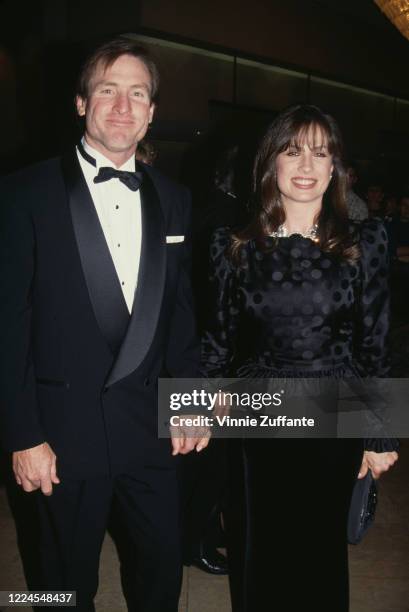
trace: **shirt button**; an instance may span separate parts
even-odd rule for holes
[[[119,242],[117,246],[120,247],[120,246]]]
[[[124,286],[125,282],[124,284],[124,280],[123,282],[122,280],[121,285]]]
[[[119,209],[119,205],[117,205],[116,204],[115,209]]]

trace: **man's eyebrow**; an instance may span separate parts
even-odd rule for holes
[[[110,81],[106,81],[102,79],[103,80],[97,81],[94,85],[95,87],[106,86],[116,86],[117,84],[117,83]]]
[[[113,81],[106,81],[102,79],[102,80],[99,81],[95,83],[94,88],[98,88],[102,86],[118,86],[118,83]],[[134,88],[139,88],[146,89],[149,93],[149,88],[148,84],[144,83],[135,83],[137,84],[133,84],[129,87]]]

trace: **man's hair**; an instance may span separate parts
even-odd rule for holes
[[[113,64],[117,59],[123,55],[129,55],[141,61],[145,66],[150,76],[150,89],[149,93],[151,102],[155,102],[157,98],[159,86],[159,74],[158,69],[148,50],[130,38],[122,37],[118,37],[107,42],[100,46],[91,53],[85,61],[82,67],[78,78],[76,92],[82,99],[86,100],[89,95],[89,89],[90,83],[98,67],[102,67],[105,70]]]

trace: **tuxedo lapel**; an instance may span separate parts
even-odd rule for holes
[[[141,254],[138,278],[135,294],[132,314],[124,341],[107,381],[107,387],[128,375],[138,367],[146,355],[152,343],[157,326],[162,302],[166,272],[166,236],[162,211],[157,191],[148,173],[144,170],[143,180],[140,191],[141,195],[142,237]]]
[[[73,226],[83,271],[93,309],[99,327],[113,354],[117,355],[122,342],[125,336],[129,321],[129,313],[123,295],[118,278],[95,207],[75,152],[62,157],[62,171],[66,186]]]

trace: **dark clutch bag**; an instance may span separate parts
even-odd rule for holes
[[[362,479],[357,479],[354,487],[349,511],[347,533],[349,544],[358,544],[362,539],[368,529],[374,521],[378,498],[378,492],[377,485],[369,469],[367,475]]]

